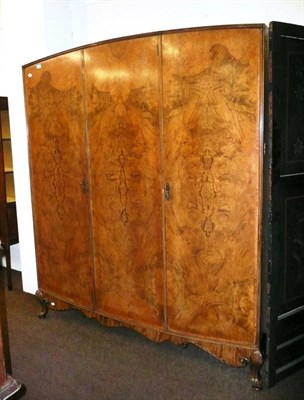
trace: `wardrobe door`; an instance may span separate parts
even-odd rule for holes
[[[219,28],[164,35],[162,41],[164,81],[164,148],[166,164],[166,179],[170,193],[166,206],[167,286],[168,327],[170,331],[189,337],[248,346],[258,345],[259,313],[261,186],[261,165],[262,147],[260,114],[262,110],[263,64],[263,27],[223,29]]]
[[[38,64],[24,67],[24,78],[27,117],[32,196],[39,289],[74,304],[92,308],[93,294],[91,263],[89,216],[89,200],[86,191],[86,146],[83,95],[82,66],[82,53],[78,51],[46,60]]]
[[[154,327],[161,327],[163,322],[163,263],[162,240],[162,204],[160,155],[159,78],[158,41],[157,37],[146,37],[107,43],[85,50],[85,62],[87,107],[89,118],[88,126],[90,146],[90,184],[92,200],[92,216],[96,294],[96,310],[102,314],[121,320]]]

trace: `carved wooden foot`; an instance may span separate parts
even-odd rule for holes
[[[48,304],[48,300],[45,298],[43,296],[40,290],[37,290],[35,294],[35,295],[39,302],[41,306],[41,311],[38,315],[39,318],[41,319],[45,318],[47,314],[49,309]]]
[[[263,389],[262,381],[260,373],[264,360],[262,354],[259,350],[255,350],[252,354],[250,358],[250,378],[253,390],[259,391]]]

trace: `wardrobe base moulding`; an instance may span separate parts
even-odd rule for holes
[[[260,372],[264,362],[263,355],[258,348],[246,347],[225,343],[218,343],[199,340],[200,339],[179,336],[167,331],[158,331],[148,327],[137,326],[136,324],[116,320],[110,317],[104,316],[92,311],[81,308],[39,290],[37,290],[35,295],[41,307],[41,312],[37,315],[41,319],[46,318],[49,310],[60,311],[77,310],[83,313],[86,317],[95,319],[104,326],[109,327],[123,327],[132,329],[152,341],[157,342],[161,342],[168,341],[176,345],[182,345],[186,347],[189,344],[197,346],[215,358],[227,365],[238,368],[243,368],[250,365],[250,379],[253,389],[259,391],[263,389],[262,378]]]

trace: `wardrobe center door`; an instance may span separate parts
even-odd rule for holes
[[[210,339],[216,341],[252,345],[257,343],[259,312],[259,252],[261,168],[260,108],[263,79],[263,28],[229,28],[194,31],[165,35],[162,41],[164,81],[164,148],[166,164],[166,179],[170,187],[170,197],[166,204],[167,287],[168,327],[170,331],[199,339]]]
[[[158,41],[157,36],[112,42],[85,50],[85,63],[87,107],[89,118],[88,126],[90,146],[90,184],[92,200],[92,215],[96,293],[96,311],[105,315],[121,320],[154,327],[161,327],[163,322],[163,270],[162,235],[162,207],[160,165],[159,123],[159,78]]]
[[[92,308],[93,302],[93,291],[91,261],[89,218],[89,210],[88,194],[84,192],[81,182],[86,180],[86,141],[85,134],[82,71],[82,53],[78,51],[51,59],[24,68],[24,78],[28,131],[31,182],[39,288],[62,299],[77,305]]]

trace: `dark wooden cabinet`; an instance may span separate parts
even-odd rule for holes
[[[3,275],[3,269],[0,269],[0,399],[2,400],[8,399],[21,389],[21,383],[17,380],[12,377],[11,373],[10,350],[9,345],[7,323],[6,307],[5,300],[3,282],[4,282]]]
[[[272,169],[271,192],[272,196],[269,281],[270,293],[270,322],[269,331],[267,367],[269,371],[269,384],[273,385],[277,380],[304,366],[304,189],[304,118],[303,114],[304,98],[304,27],[278,23],[274,23],[271,27],[270,51],[272,63],[270,71],[272,84],[270,90],[272,146]]]
[[[240,367],[251,364],[251,380],[254,388],[260,389],[262,385],[259,373],[266,352],[268,370],[267,383],[272,386],[277,378],[269,380],[277,366],[272,364],[274,333],[277,329],[272,314],[277,291],[273,270],[277,268],[274,248],[275,220],[272,210],[275,191],[273,147],[275,143],[272,78],[282,83],[272,72],[272,50],[275,40],[263,24],[177,30],[102,42],[69,51],[26,65],[23,69],[29,140],[29,149],[39,290],[37,294],[43,305],[41,316],[45,316],[49,307],[53,309],[77,308],[109,326],[128,326],[156,341],[169,340],[176,344],[194,343],[229,365]],[[294,230],[292,221],[297,218],[292,206],[288,233]],[[290,281],[290,291],[295,286],[302,296],[303,285]],[[270,33],[284,25],[273,23]],[[291,239],[288,246],[297,246]],[[303,327],[296,333],[303,336]]]
[[[14,183],[14,174],[12,156],[12,152],[10,132],[8,101],[7,97],[0,97],[0,167],[0,217],[1,221],[0,226],[0,236],[1,246],[3,250],[6,261],[6,265],[8,278],[8,288],[12,290],[11,267],[10,246],[18,243],[19,241],[16,207],[16,203]]]
[[[4,343],[2,335],[2,328],[0,323],[0,399],[7,399],[14,395],[17,391],[19,391],[21,387],[21,383],[17,380],[13,378],[10,374],[8,374],[6,365]]]

